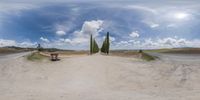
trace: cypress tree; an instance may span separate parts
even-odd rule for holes
[[[106,46],[106,53],[109,54],[109,45],[110,47],[109,38],[109,32],[107,32],[106,43],[107,41]]]
[[[108,54],[109,54],[109,45],[110,47],[109,38],[109,33],[108,31],[105,39],[102,45],[101,52]]]
[[[101,48],[101,52],[103,52],[104,54],[105,50],[105,39],[104,41]]]
[[[93,52],[93,40],[92,42],[93,38],[92,40],[92,35],[91,33],[90,40],[90,54],[94,53]]]
[[[43,49],[41,45],[39,44],[38,43],[37,49],[38,51],[42,51]]]
[[[99,48],[96,41],[95,40],[94,38],[93,43],[93,53],[98,53],[99,52]]]
[[[90,40],[90,54],[97,53],[99,52],[99,48],[97,43],[95,39],[94,40],[91,33]]]

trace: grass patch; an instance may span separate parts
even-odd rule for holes
[[[36,53],[33,53],[27,56],[27,59],[31,61],[41,61],[47,58],[47,57],[42,55],[38,52],[34,52]]]
[[[141,57],[143,60],[150,61],[156,60],[157,57],[149,55],[149,54],[143,52]]]

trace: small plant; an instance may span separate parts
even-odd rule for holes
[[[139,53],[143,53],[143,51],[141,50],[139,50]]]

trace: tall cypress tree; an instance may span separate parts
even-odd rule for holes
[[[106,53],[109,54],[109,45],[110,47],[109,38],[109,32],[107,32],[106,41],[107,42],[106,45]]]
[[[92,35],[91,33],[90,40],[90,54],[94,53],[93,52],[93,42]]]
[[[108,31],[105,39],[102,45],[101,52],[109,54],[109,45],[110,47],[109,38],[109,33]]]
[[[90,40],[90,54],[97,53],[99,52],[99,48],[97,43],[95,39],[94,40],[91,33]]]
[[[99,48],[95,39],[93,41],[93,53],[98,53],[99,52]]]
[[[105,53],[105,46],[106,44],[104,39],[101,49],[101,52]]]

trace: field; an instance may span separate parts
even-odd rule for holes
[[[167,53],[171,54],[169,53],[174,54],[200,54],[200,48],[175,48],[173,49],[161,49],[149,50],[145,50],[145,52],[152,52],[163,53]]]
[[[5,48],[0,48],[0,55],[1,55],[9,54],[22,52],[27,51],[31,51],[28,49],[23,48],[19,48],[7,47],[3,47]]]

